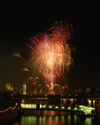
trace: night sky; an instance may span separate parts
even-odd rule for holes
[[[84,1],[76,2],[65,2],[59,1],[51,3],[47,2],[43,2],[45,3],[39,1],[30,3],[20,2],[13,0],[13,3],[8,1],[0,4],[0,91],[2,91],[6,89],[6,83],[10,82],[13,86],[15,88],[21,88],[24,81],[29,75],[27,72],[22,72],[21,70],[23,69],[25,62],[29,57],[29,51],[30,51],[25,43],[30,42],[29,38],[34,36],[36,33],[41,32],[46,32],[50,25],[56,22],[62,21],[62,22],[66,21],[73,26],[74,30],[74,33],[73,38],[71,42],[73,46],[77,48],[75,52],[71,53],[75,63],[73,68],[72,67],[68,75],[69,83],[69,88],[73,88],[100,87],[100,53],[99,29],[100,25],[99,20],[99,3],[93,2],[92,1],[88,3]],[[21,56],[22,57],[16,57],[12,56],[14,52],[19,52]]]

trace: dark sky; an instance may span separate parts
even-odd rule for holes
[[[74,29],[74,33],[72,41],[73,46],[77,47],[77,51],[73,53],[71,53],[75,63],[73,68],[70,71],[68,75],[69,81],[69,87],[72,88],[79,88],[91,87],[95,87],[99,86],[100,82],[100,76],[99,78],[100,70],[100,53],[99,49],[100,45],[99,40],[99,29],[100,25],[99,20],[99,3],[93,2],[86,3],[85,1],[76,2],[65,2],[59,1],[51,3],[47,2],[43,2],[45,3],[39,1],[30,3],[24,1],[19,3],[18,1],[13,0],[13,3],[8,1],[0,4],[0,91],[1,91],[6,89],[5,85],[8,81],[9,82],[13,84],[14,88],[21,88],[24,81],[27,76],[27,73],[25,73],[21,72],[22,67],[24,67],[25,60],[27,60],[29,55],[28,56],[29,51],[27,47],[24,43],[29,41],[29,37],[33,37],[36,33],[41,32],[46,32],[50,25],[56,21],[66,21],[69,23],[67,24],[72,24]],[[23,58],[18,58],[12,57],[12,54],[16,51],[20,53],[22,57]]]

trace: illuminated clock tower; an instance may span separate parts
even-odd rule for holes
[[[26,93],[26,83],[24,83],[23,86],[23,95],[27,94]]]

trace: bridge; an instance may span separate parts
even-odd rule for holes
[[[47,110],[58,111],[71,112],[80,112],[81,110],[81,109],[74,107],[75,108],[61,106],[56,105],[52,105],[38,104],[31,104],[21,103],[21,108],[20,106],[21,110]]]
[[[21,108],[20,106],[21,110],[41,110],[39,111],[44,110],[49,110],[56,111],[71,112],[76,113],[76,112],[80,114],[89,115],[94,116],[92,115],[96,115],[95,108],[82,105],[79,105],[79,108],[75,107],[74,108],[70,107],[66,107],[59,105],[53,105],[39,104],[29,104],[21,103]],[[40,113],[41,115],[41,112]]]

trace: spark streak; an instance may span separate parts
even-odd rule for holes
[[[72,48],[70,48],[70,42],[73,31],[73,30],[72,26],[67,24],[67,22],[64,23],[64,24],[56,22],[56,23],[51,26],[46,33],[36,34],[37,35],[33,37],[33,41],[34,45],[32,48],[32,52],[31,57],[28,62],[28,68],[30,68],[34,77],[34,75],[36,76],[41,70],[41,72],[45,77],[47,81],[48,79],[50,83],[54,82],[55,77],[57,73],[60,74],[60,73],[64,74],[65,71],[69,72],[70,68],[73,64],[73,60],[71,56],[71,52]]]

